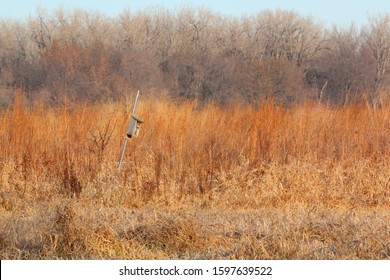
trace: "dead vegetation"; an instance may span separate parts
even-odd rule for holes
[[[117,173],[117,164],[130,109],[122,104],[89,105],[55,108],[26,108],[17,97],[14,106],[0,112],[0,259],[390,259],[390,161],[390,106],[375,108],[363,102],[338,108],[308,103],[288,108],[275,106],[271,100],[255,109],[248,106],[237,106],[224,109],[210,104],[200,108],[195,102],[178,104],[165,100],[143,100],[139,106],[139,114],[145,121],[139,137],[130,140],[121,172]]]
[[[50,106],[64,105],[62,101],[73,102],[109,102],[124,99],[127,90],[141,88],[158,98],[163,91],[166,97],[217,103],[224,106],[238,102],[258,105],[259,100],[266,100],[271,96],[281,104],[292,105],[307,99],[336,104],[346,104],[352,98],[361,98],[365,95],[374,104],[381,104],[382,100],[389,97],[390,83],[390,13],[368,16],[366,24],[328,27],[319,19],[289,10],[260,10],[241,17],[225,16],[205,8],[185,7],[170,10],[159,7],[135,12],[124,10],[116,17],[109,17],[97,11],[58,9],[51,12],[39,7],[30,17],[20,20],[0,19],[0,107],[4,108],[12,104],[12,91],[15,86],[25,89],[27,102],[31,104],[42,102]],[[100,134],[91,134],[96,137],[104,135],[103,129]]]

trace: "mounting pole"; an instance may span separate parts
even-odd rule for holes
[[[120,171],[124,156],[127,144],[128,138],[132,137],[130,136],[132,135],[127,134],[124,139],[124,141],[120,158],[118,166],[118,171]],[[132,123],[132,119],[134,119],[134,115],[140,92],[138,89],[136,96],[132,109],[131,118],[129,126],[129,128]],[[135,120],[137,120],[136,123],[137,124],[138,119]],[[138,123],[140,123],[139,121]],[[136,134],[135,136],[137,136]]]
[[[125,136],[123,145],[121,154],[120,159],[118,166],[118,171],[120,171],[124,156],[126,147],[127,145],[127,140],[128,140],[127,136]]]
[[[140,91],[138,89],[137,92],[133,107],[132,108],[132,115],[134,115],[136,106],[137,104],[138,99]]]

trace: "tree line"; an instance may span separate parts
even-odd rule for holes
[[[211,101],[223,105],[238,101],[244,103],[255,104],[270,97],[284,104],[292,104],[306,99],[342,104],[349,100],[364,96],[374,102],[380,102],[387,97],[390,81],[390,15],[386,14],[369,18],[367,25],[358,28],[353,25],[347,28],[336,27],[326,28],[311,17],[284,10],[266,10],[250,16],[229,17],[203,9],[185,8],[175,11],[160,9],[146,10],[135,13],[125,9],[118,17],[113,18],[97,12],[59,9],[51,13],[39,8],[35,15],[21,21],[7,19],[0,21],[0,105],[8,105],[12,100],[12,89],[21,87],[27,100],[32,102],[39,100],[51,105],[61,104],[65,100],[72,102],[96,102],[121,99],[130,90],[139,88],[151,95],[161,95],[181,99],[197,99],[203,102]]]

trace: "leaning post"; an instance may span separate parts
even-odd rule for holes
[[[138,136],[140,125],[144,122],[135,115],[135,111],[139,96],[140,92],[138,89],[136,96],[132,109],[131,115],[128,127],[126,132],[126,136],[124,137],[124,141],[119,161],[118,167],[118,171],[120,171],[122,165],[125,152],[127,144],[129,138],[136,137]]]

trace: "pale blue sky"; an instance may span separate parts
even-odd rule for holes
[[[194,7],[201,6],[222,14],[238,16],[255,14],[264,9],[273,9],[277,8],[284,9],[293,10],[302,15],[311,15],[321,22],[328,26],[335,24],[341,26],[348,26],[352,21],[359,26],[365,23],[368,15],[376,15],[379,13],[390,13],[390,0],[320,0],[316,1],[302,0],[225,0],[167,0],[163,1],[153,0],[67,0],[0,0],[0,18],[24,19],[29,15],[34,15],[38,5],[44,8],[49,12],[54,10],[59,7],[63,7],[68,9],[79,8],[101,12],[108,16],[117,16],[123,9],[127,8],[134,12],[144,8],[163,7],[174,10],[186,5]]]

